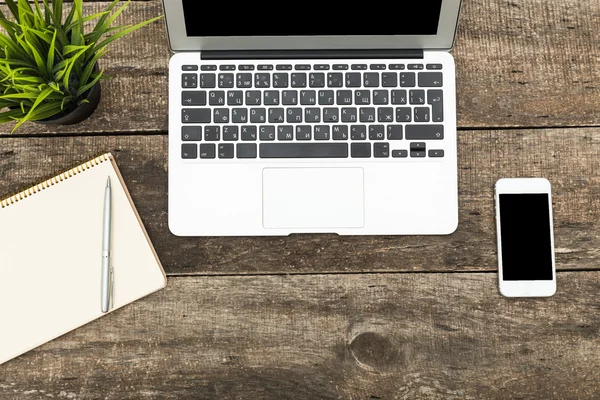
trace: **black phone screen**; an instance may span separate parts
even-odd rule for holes
[[[539,194],[499,194],[502,268],[503,281],[553,280],[551,228],[549,201],[548,194]]]

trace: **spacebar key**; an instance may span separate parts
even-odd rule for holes
[[[348,147],[347,143],[261,143],[259,153],[261,158],[348,158]]]

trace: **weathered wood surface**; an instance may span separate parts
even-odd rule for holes
[[[596,1],[563,0],[559,1],[533,0],[515,2],[511,0],[464,0],[454,54],[457,65],[458,123],[460,128],[479,127],[514,127],[595,126],[600,124],[600,69],[598,65],[600,52],[600,7]],[[103,83],[103,98],[96,114],[85,123],[72,127],[43,127],[33,124],[25,126],[18,132],[25,134],[63,132],[154,132],[167,130],[167,75],[169,54],[164,23],[160,21],[117,42],[103,60],[101,64],[114,79]],[[132,3],[120,23],[131,23],[162,14],[162,6],[159,0]],[[89,12],[98,12],[107,3],[90,3],[85,5]],[[8,125],[1,125],[0,135],[8,133],[12,128]]]
[[[565,272],[558,275],[559,294],[549,299],[507,300],[497,293],[496,274],[403,274],[234,277],[195,277],[173,278],[165,290],[6,364],[0,375],[0,397],[4,400],[91,399],[358,399],[597,399],[600,377],[600,307],[596,296],[600,290],[600,272]]]
[[[557,265],[559,269],[597,269],[600,243],[600,128],[595,128],[571,129],[478,131],[459,132],[459,201],[460,219],[458,231],[451,236],[365,237],[339,237],[332,235],[304,235],[281,238],[178,238],[169,233],[167,222],[167,137],[163,135],[140,136],[128,135],[74,137],[18,138],[0,138],[0,193],[4,194],[15,190],[26,183],[32,183],[69,165],[105,151],[114,152],[125,179],[165,267],[172,274],[244,274],[383,271],[470,271],[493,270],[497,269],[493,199],[493,185],[499,177],[545,176],[553,183]]]

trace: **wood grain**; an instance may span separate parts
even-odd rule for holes
[[[0,367],[0,397],[4,400],[78,399],[296,399],[597,399],[600,372],[600,304],[596,296],[600,289],[600,272],[565,272],[558,275],[558,295],[548,299],[508,300],[497,294],[496,274],[403,274],[234,277],[198,277],[172,278],[165,290],[80,329]]]
[[[596,84],[600,79],[600,70],[597,65],[600,54],[600,7],[597,2],[566,0],[548,2],[544,0],[465,0],[463,6],[454,53],[457,65],[457,99],[458,124],[461,128],[484,127],[600,126],[600,87]],[[22,134],[37,134],[42,133],[155,132],[167,130],[167,77],[169,53],[164,23],[160,21],[118,41],[100,63],[114,79],[103,83],[103,99],[95,115],[85,123],[70,127],[48,127],[30,124],[18,131]],[[160,0],[133,2],[118,23],[134,23],[163,13]],[[85,4],[87,12],[98,12],[107,3],[98,2]],[[11,125],[1,125],[0,135],[9,134]]]
[[[161,259],[170,274],[244,274],[381,271],[472,271],[493,270],[497,269],[493,199],[493,184],[500,177],[540,176],[549,178],[553,185],[557,265],[559,269],[597,269],[600,243],[600,129],[596,128],[572,129],[479,131],[459,132],[459,230],[450,236],[362,237],[339,237],[331,235],[294,235],[289,237],[237,238],[181,238],[170,235],[167,224],[167,137],[162,135],[142,136],[128,135],[73,137],[69,136],[38,138],[0,138],[0,193],[5,194],[92,156],[107,151],[113,152]]]

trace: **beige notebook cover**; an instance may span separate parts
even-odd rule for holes
[[[112,195],[112,248],[111,263],[114,268],[114,294],[112,311],[163,288],[166,284],[166,276],[135,208],[112,156],[105,154],[67,172],[0,202],[0,364],[73,330],[104,315],[101,311],[101,268],[104,195],[107,177],[111,177]]]

